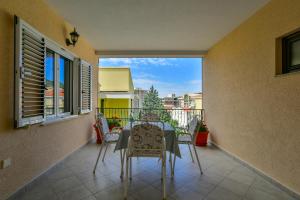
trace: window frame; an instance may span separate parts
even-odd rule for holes
[[[54,42],[52,40],[46,39],[45,41],[46,51],[46,53],[48,49],[53,52],[54,52],[54,71],[55,69],[54,76],[54,92],[55,90],[54,99],[54,114],[52,115],[45,115],[46,122],[48,120],[54,120],[58,118],[63,118],[68,117],[74,115],[76,115],[74,111],[73,110],[74,99],[73,95],[72,95],[75,88],[74,87],[73,81],[74,77],[74,69],[73,71],[74,63],[76,57],[75,55],[63,49],[58,45]],[[69,112],[59,113],[59,90],[58,83],[59,85],[60,65],[60,57],[64,57],[72,62],[70,76],[70,80],[69,80],[71,84],[70,93],[71,98],[70,103],[70,110]]]
[[[72,115],[73,111],[73,106],[72,106],[74,102],[73,91],[74,90],[73,85],[73,76],[74,78],[73,69],[74,61],[75,57],[73,60],[71,60],[61,55],[58,55],[57,58],[57,66],[58,64],[57,71],[57,79],[58,81],[56,82],[57,86],[57,108],[56,106],[57,112],[57,116],[60,117],[68,116]],[[61,72],[60,59],[62,57],[69,60],[71,62],[69,68],[70,66],[69,77],[70,75],[69,84],[70,86],[69,93],[70,96],[69,109],[71,111],[65,112],[60,113],[59,110],[59,90],[60,89],[59,84],[60,70]],[[64,100],[65,102],[65,99]]]
[[[283,74],[296,72],[300,71],[300,64],[298,64],[293,66],[292,67],[290,62],[291,60],[291,46],[294,42],[299,41],[300,41],[300,31],[299,31],[282,38],[282,72]]]

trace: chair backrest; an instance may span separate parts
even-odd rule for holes
[[[131,127],[130,144],[130,149],[131,153],[135,154],[135,153],[140,155],[143,154],[146,156],[150,156],[148,155],[154,152],[155,149],[158,153],[162,151],[164,147],[164,124],[165,123],[156,121],[157,122],[151,121],[152,122],[146,121],[148,122],[142,121],[134,121],[136,122],[131,122]]]
[[[104,115],[100,113],[99,115],[98,113],[98,118],[97,120],[99,121],[101,130],[103,134],[105,134],[110,133],[108,124],[107,119],[103,116]]]
[[[142,116],[141,120],[146,121],[157,121],[161,118],[158,116],[158,114],[153,113],[149,112],[146,113],[145,112]]]
[[[196,130],[198,120],[197,116],[194,116],[190,122],[189,121],[188,128],[188,132],[193,135],[195,132],[195,128]]]

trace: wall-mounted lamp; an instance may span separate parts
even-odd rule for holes
[[[66,40],[66,44],[67,46],[71,45],[75,46],[76,42],[77,42],[80,35],[77,33],[75,27],[74,30],[70,33],[71,41],[68,37]]]

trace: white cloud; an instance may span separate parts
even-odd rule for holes
[[[202,80],[192,80],[187,82],[189,83],[187,84],[197,85],[202,84]]]
[[[100,66],[102,66],[101,62],[102,64],[103,62],[107,63],[110,63],[112,65],[118,65],[122,66],[127,65],[129,65],[133,62],[128,58],[107,58],[103,59],[100,59]]]
[[[159,78],[155,75],[148,73],[143,72],[139,72],[135,74],[134,73],[134,78],[138,78],[141,79],[139,78],[146,79],[155,79]]]
[[[100,59],[100,66],[102,65],[101,63],[109,63],[112,65],[117,66],[115,65],[123,66],[125,65],[134,68],[138,67],[140,65],[151,65],[155,67],[156,66],[178,66],[175,62],[172,62],[178,58],[106,58],[104,59]]]
[[[135,87],[141,87],[145,89],[149,88],[150,86],[154,84],[158,84],[160,82],[155,80],[142,78],[136,78],[138,79],[133,79],[133,80]]]

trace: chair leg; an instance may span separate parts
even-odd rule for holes
[[[174,155],[173,164],[173,170],[171,172],[171,177],[173,178],[174,177],[174,173],[176,160],[176,155]]]
[[[120,174],[120,178],[123,179],[123,174],[124,174],[124,171],[123,171],[123,153],[122,152],[124,150],[120,149],[120,160],[121,160],[121,174]],[[125,151],[125,150],[124,151]]]
[[[130,180],[132,180],[132,158],[130,156]]]
[[[106,146],[104,154],[102,160],[103,163],[105,158],[105,157],[109,144],[106,144]]]
[[[173,143],[174,157],[172,169],[171,174],[171,178],[175,177],[174,176],[175,167],[176,159],[176,153],[177,147],[176,149],[176,144],[178,144],[178,137],[175,137],[175,141]]]
[[[126,153],[126,149],[123,150],[123,155],[122,166],[122,170],[123,170],[125,162]]]
[[[162,163],[161,163],[161,181],[163,182],[163,166],[164,166],[164,163],[163,163],[163,158],[162,158]],[[163,157],[163,156],[162,156]]]
[[[128,167],[129,163],[129,159],[126,155],[126,172],[125,177],[125,181],[124,185],[125,183],[124,194],[124,199],[126,200],[127,199],[128,187],[128,181],[129,173],[128,175],[129,171],[129,165]],[[125,157],[125,154],[124,155]]]
[[[164,152],[164,155],[162,161],[163,165],[162,163],[163,178],[163,200],[166,200],[166,152]]]
[[[99,159],[101,155],[101,154],[104,144],[101,144],[100,150],[99,151],[98,156],[96,160],[96,161],[93,172],[95,175],[95,171],[98,164]]]
[[[187,144],[188,146],[191,157],[193,164],[194,162],[194,160],[192,152],[190,146],[190,144]]]
[[[195,154],[197,161],[200,171],[201,174],[203,174],[203,173],[200,161],[198,155],[197,150],[196,152],[196,148],[194,144],[192,144],[194,149]]]
[[[172,163],[173,165],[172,160],[172,154],[170,150],[169,158],[170,168],[171,174],[173,169]]]

